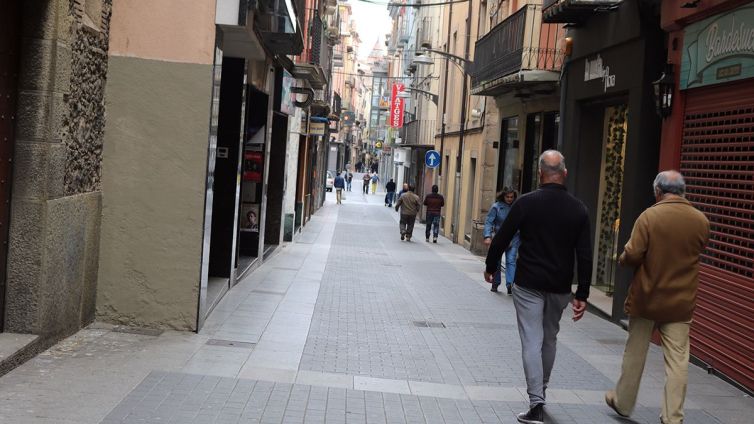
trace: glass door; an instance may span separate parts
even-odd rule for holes
[[[611,296],[614,290],[614,282],[617,264],[618,246],[617,238],[620,219],[620,212],[624,170],[625,147],[627,136],[627,126],[628,108],[625,104],[605,108],[604,117],[601,167],[595,242],[592,285]]]

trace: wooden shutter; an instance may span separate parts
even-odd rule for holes
[[[702,257],[697,308],[691,330],[691,352],[716,370],[750,389],[754,389],[754,96],[754,83],[750,80],[741,83],[690,90],[687,95],[681,153],[681,171],[686,178],[688,199],[707,216],[711,224],[711,239]]]

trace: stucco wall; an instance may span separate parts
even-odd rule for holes
[[[113,55],[145,58],[176,62],[207,64],[213,64],[215,36],[215,0],[113,0],[113,19],[111,29],[110,51]]]
[[[108,125],[105,136],[103,171],[103,212],[97,314],[99,319],[136,326],[170,328],[188,330],[196,328],[202,245],[202,236],[212,79],[212,65],[184,64],[125,57],[111,57],[107,89]]]

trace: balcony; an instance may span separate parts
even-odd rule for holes
[[[307,12],[309,18],[305,39],[305,47],[303,53],[297,57],[295,65],[291,73],[295,77],[301,79],[306,79],[314,89],[322,89],[328,82],[328,76],[331,62],[330,55],[330,48],[327,42],[327,37],[324,24],[319,15],[318,9],[309,9]]]
[[[436,130],[436,120],[413,120],[406,123],[399,133],[402,140],[402,146],[421,146],[425,147],[434,145],[434,142]]]
[[[563,52],[558,49],[558,43],[565,37],[565,30],[558,25],[542,23],[542,9],[540,5],[527,5],[497,25],[476,43],[474,65],[471,74],[472,94],[492,96],[501,95],[514,90],[523,90],[542,85],[552,85],[557,83],[564,58]]]
[[[550,23],[581,23],[596,12],[612,10],[618,7],[624,0],[543,0],[543,22]]]
[[[254,15],[256,27],[265,46],[273,53],[281,55],[298,54],[303,50],[303,40],[299,25],[296,9],[291,0],[261,0],[257,2],[258,13]],[[240,1],[240,3],[251,3],[247,1]]]

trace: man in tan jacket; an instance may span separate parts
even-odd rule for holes
[[[622,265],[636,268],[624,309],[629,317],[629,333],[624,354],[621,375],[614,391],[607,392],[605,396],[606,403],[620,416],[629,416],[634,409],[651,336],[655,327],[659,330],[665,362],[666,378],[661,416],[662,424],[679,424],[683,422],[683,408],[688,376],[689,348],[689,330],[696,301],[700,256],[709,238],[709,222],[703,213],[694,208],[685,198],[685,183],[682,175],[675,171],[666,171],[658,174],[654,182],[654,190],[657,203],[643,212],[636,221],[631,236],[618,262]]]
[[[415,219],[421,208],[422,204],[421,199],[414,192],[414,187],[409,186],[407,191],[401,195],[396,203],[395,208],[396,212],[400,209],[400,224],[401,240],[411,241]]]

